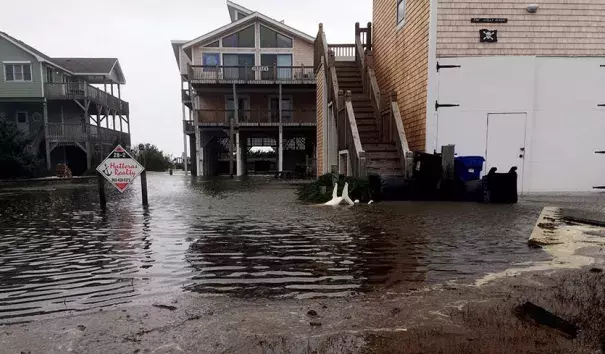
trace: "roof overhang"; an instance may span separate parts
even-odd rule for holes
[[[232,22],[234,22],[238,20],[237,15],[236,17],[237,12],[241,13],[247,16],[248,16],[255,12],[228,0],[227,1],[226,3],[227,5],[230,17]]]

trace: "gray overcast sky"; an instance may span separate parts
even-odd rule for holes
[[[101,1],[79,0],[22,0],[18,1],[3,1],[0,29],[25,42],[52,57],[118,57],[128,81],[122,91],[122,98],[130,102],[133,143],[148,142],[153,143],[166,152],[179,156],[182,152],[182,119],[179,76],[170,41],[174,39],[189,40],[209,32],[230,22],[225,0],[105,0]],[[313,36],[317,33],[318,23],[323,22],[329,43],[353,43],[354,22],[366,23],[371,20],[372,0],[235,0],[238,4],[276,19]]]

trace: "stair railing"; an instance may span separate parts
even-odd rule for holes
[[[411,178],[413,162],[413,152],[410,150],[407,138],[405,132],[402,118],[397,100],[397,94],[394,90],[390,95],[382,97],[382,105],[383,109],[380,113],[381,120],[383,120],[383,133],[384,141],[388,143],[393,143],[396,145],[400,158],[401,167],[405,177],[407,178]]]
[[[343,129],[338,129],[338,143],[340,151],[347,150],[351,163],[351,169],[354,176],[361,177],[366,176],[366,160],[365,151],[363,150],[357,126],[353,107],[351,99],[352,95],[350,89],[345,93],[341,90],[338,92],[339,96],[339,107],[342,108],[338,111],[337,120],[337,126],[345,128]]]
[[[356,56],[357,62],[362,74],[362,79],[364,94],[368,95],[374,109],[376,122],[379,133],[379,141],[390,143],[394,143],[397,147],[400,157],[402,170],[407,178],[411,177],[413,161],[413,154],[410,150],[404,128],[403,122],[397,100],[397,93],[395,92],[386,97],[386,103],[381,94],[374,69],[374,62],[372,50],[372,37],[371,39],[372,25],[370,21],[365,28],[361,28],[357,22],[355,26]]]
[[[368,95],[368,96],[374,109],[376,122],[379,134],[379,139],[383,141],[383,122],[380,116],[381,109],[380,100],[380,91],[374,71],[371,38],[371,33],[372,25],[369,21],[366,28],[361,28],[359,23],[355,23],[356,61],[362,75],[363,92]]]
[[[329,50],[325,34],[323,30],[323,25],[319,23],[319,30],[314,43],[314,62],[315,72],[317,73],[321,66],[324,66],[325,74],[327,78],[324,89],[327,93],[328,97],[327,101],[332,103],[333,116],[336,120],[336,125],[339,137],[338,146],[339,151],[347,150],[351,162],[352,172],[355,177],[366,177],[366,163],[365,152],[362,147],[358,129],[356,123],[352,105],[350,91],[347,91],[348,96],[345,96],[338,86],[338,82],[335,65],[335,55],[333,51]],[[328,112],[323,112],[326,116]]]

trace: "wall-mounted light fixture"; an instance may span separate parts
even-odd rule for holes
[[[531,4],[526,7],[526,11],[530,13],[536,13],[538,11],[539,7],[539,5],[537,4]]]

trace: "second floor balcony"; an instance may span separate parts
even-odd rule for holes
[[[197,116],[197,122],[186,120],[184,122],[184,133],[191,134],[195,132],[194,125],[203,126],[214,126],[225,127],[229,126],[231,121],[236,127],[264,127],[279,126],[280,122],[279,111],[265,110],[238,110],[237,115],[234,110],[222,110],[203,109],[196,110]],[[284,126],[316,126],[316,109],[294,109],[292,110],[282,110],[281,124]]]
[[[313,66],[227,66],[221,65],[217,66],[191,65],[188,68],[189,81],[194,84],[211,84],[215,83],[224,84],[251,84],[273,84],[277,83],[288,84],[315,84],[316,82]]]
[[[112,144],[118,142],[126,146],[130,146],[130,137],[128,133],[96,126],[91,124],[73,123],[48,123],[48,136],[49,142],[58,143],[75,143],[96,142],[107,144]]]
[[[45,84],[45,95],[48,99],[65,100],[78,99],[89,100],[93,103],[105,106],[110,109],[118,112],[116,113],[125,115],[129,114],[129,106],[128,102],[124,101],[119,98],[112,95],[84,82],[68,82],[66,83],[49,83]]]

